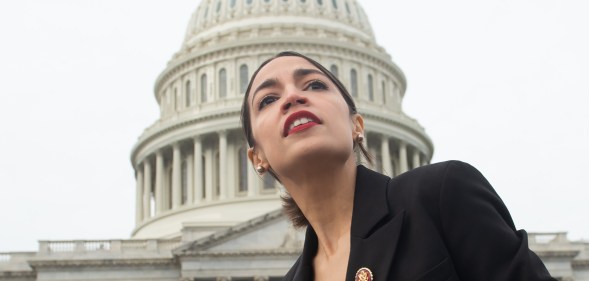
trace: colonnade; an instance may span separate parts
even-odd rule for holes
[[[261,194],[276,194],[276,182],[267,174],[262,181],[247,160],[246,145],[239,131],[222,130],[213,134],[199,136],[175,142],[159,149],[136,163],[136,223],[139,224],[162,213],[182,207],[241,197],[251,197]],[[367,132],[365,142],[369,151],[375,158],[371,168],[393,177],[414,168],[427,164],[428,158],[424,152],[402,140],[377,133]]]
[[[379,133],[367,132],[365,134],[365,144],[367,144],[367,149],[374,158],[374,163],[371,168],[391,177],[393,177],[415,168],[425,165],[429,163],[429,156],[418,148],[403,140]]]
[[[138,224],[162,213],[185,206],[201,204],[238,197],[248,197],[263,194],[271,194],[276,192],[274,180],[264,178],[263,182],[248,163],[247,156],[247,147],[241,136],[241,132],[223,130],[216,133],[207,135],[201,135],[175,142],[159,149],[136,163],[136,223]]]

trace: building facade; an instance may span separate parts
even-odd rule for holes
[[[157,79],[154,88],[154,97],[160,108],[160,118],[143,131],[131,154],[136,180],[136,225],[129,240],[39,241],[39,252],[0,254],[0,280],[279,280],[295,261],[302,247],[303,233],[292,229],[281,211],[281,187],[269,176],[259,177],[248,162],[246,154],[247,146],[240,129],[239,117],[242,100],[249,79],[260,63],[280,51],[291,50],[303,53],[317,59],[342,81],[356,101],[359,111],[365,118],[367,147],[376,160],[372,168],[392,177],[430,162],[433,152],[433,143],[418,122],[404,113],[402,107],[406,84],[405,76],[386,51],[376,43],[368,18],[357,0],[202,0],[190,19],[183,44]],[[589,260],[586,256],[588,244],[567,241],[565,233],[530,234],[531,246],[537,251],[553,274],[567,280],[589,280]]]

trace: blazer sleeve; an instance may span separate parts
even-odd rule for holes
[[[477,169],[465,163],[454,161],[448,164],[443,179],[439,197],[440,218],[443,237],[455,268],[461,280],[494,280],[498,281],[511,280],[556,280],[551,277],[541,260],[528,248],[527,235],[524,230],[517,231],[506,207],[498,195],[489,183]]]

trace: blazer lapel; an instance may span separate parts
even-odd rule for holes
[[[373,274],[374,280],[387,280],[401,231],[404,214],[403,210],[395,214],[391,213],[387,195],[387,189],[390,178],[370,170],[362,166],[358,166],[351,229],[351,241],[350,254],[346,277],[346,281],[354,281],[357,270],[363,267],[368,268]]]

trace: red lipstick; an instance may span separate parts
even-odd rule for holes
[[[305,110],[301,110],[290,115],[286,120],[283,127],[283,136],[285,137],[291,134],[299,132],[307,129],[316,125],[321,124],[320,119],[316,116],[310,112]]]

